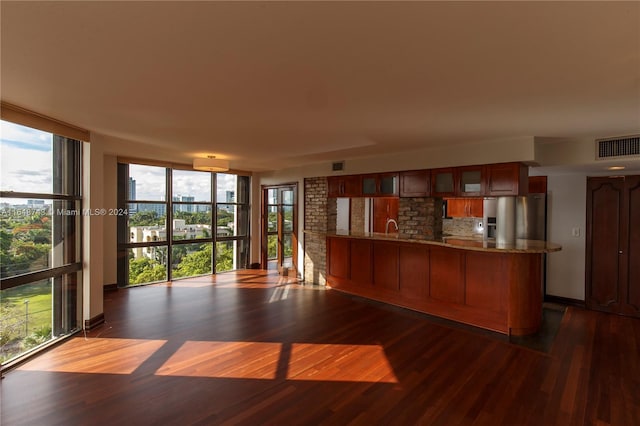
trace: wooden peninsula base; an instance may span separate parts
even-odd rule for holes
[[[542,257],[544,252],[560,250],[559,246],[548,245],[543,248],[508,248],[486,247],[486,242],[455,240],[436,242],[419,241],[411,242],[390,239],[356,238],[335,235],[327,237],[327,283],[334,289],[506,334],[517,335],[533,334],[540,329],[542,314]]]

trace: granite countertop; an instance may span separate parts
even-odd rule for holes
[[[495,240],[484,240],[480,238],[453,236],[444,236],[441,238],[430,240],[413,238],[409,235],[360,232],[339,231],[321,232],[304,230],[305,233],[335,237],[353,238],[404,242],[420,244],[438,245],[453,248],[489,252],[512,253],[547,253],[559,251],[563,248],[559,245],[548,241],[519,239],[509,243],[498,242]]]

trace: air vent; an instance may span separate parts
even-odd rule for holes
[[[343,171],[344,169],[344,161],[340,161],[342,162],[336,162],[332,163],[332,171]]]
[[[615,138],[601,139],[596,140],[596,151],[597,149],[596,158],[597,160],[621,158],[640,157],[640,135],[631,136]]]

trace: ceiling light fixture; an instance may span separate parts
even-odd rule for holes
[[[625,168],[625,166],[612,166],[608,167],[608,170],[614,171],[619,170],[624,170]]]
[[[206,158],[195,158],[193,161],[193,169],[198,170],[205,171],[214,172],[229,171],[229,160],[217,159],[215,156],[211,155]]]

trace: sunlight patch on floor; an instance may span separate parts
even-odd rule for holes
[[[398,383],[398,380],[386,356],[382,346],[376,345],[328,344],[302,343],[294,343],[292,347],[287,379],[292,380],[342,381],[353,382],[375,382]]]
[[[252,342],[187,341],[181,347],[155,374],[162,376],[179,376],[225,378],[258,379],[275,379],[282,346],[282,343]]]
[[[220,342],[188,341],[155,373],[161,376],[175,376],[272,380],[279,378],[289,380],[399,383],[381,345],[324,344],[304,343],[287,344],[263,342]],[[279,376],[278,365],[287,366],[287,374],[281,371]]]
[[[61,345],[56,347],[18,368],[24,371],[38,371],[76,373],[125,374],[130,374],[136,369],[164,344],[166,340],[125,339],[119,338],[79,338],[73,338]]]

